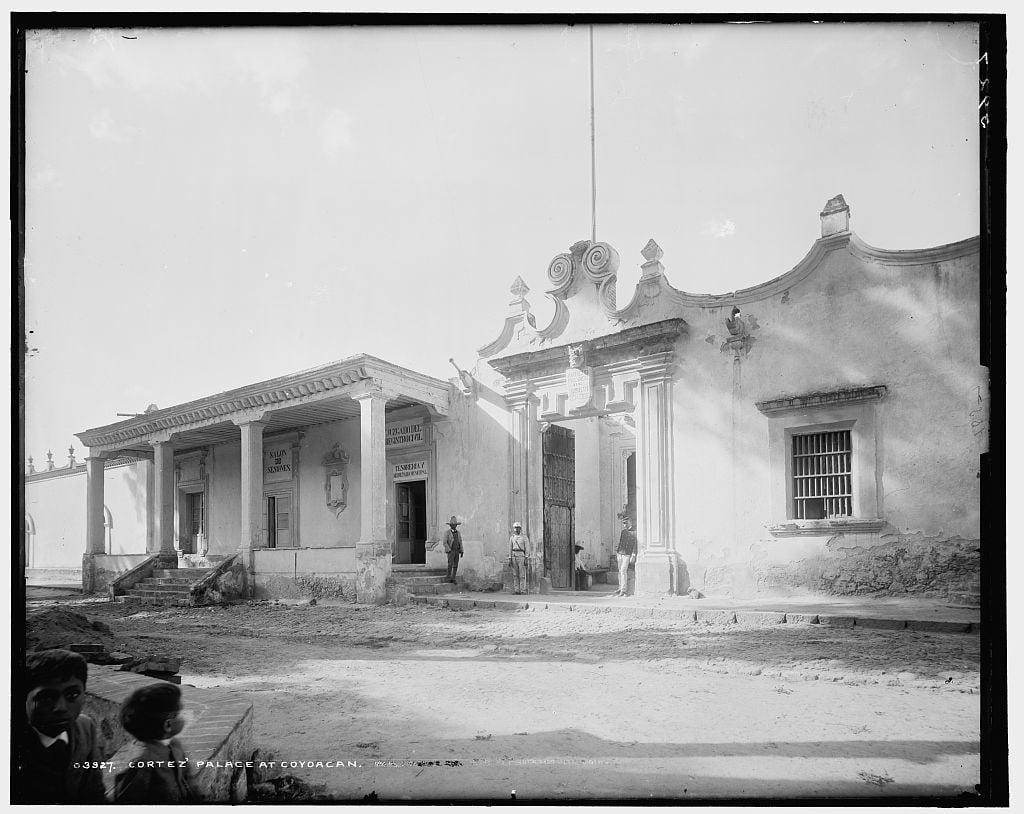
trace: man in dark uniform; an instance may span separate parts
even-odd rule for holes
[[[445,532],[443,539],[444,550],[448,557],[448,563],[446,581],[455,583],[460,560],[464,552],[461,535],[457,528],[460,523],[455,515],[452,515],[448,523],[449,527]]]
[[[637,546],[637,537],[633,531],[631,518],[627,515],[622,518],[622,531],[615,551],[618,564],[619,590],[613,595],[618,596],[628,596],[628,577],[629,565],[635,562]]]

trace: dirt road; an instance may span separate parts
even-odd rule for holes
[[[953,796],[973,792],[979,773],[978,637],[974,635],[829,628],[794,624],[759,627],[545,611],[452,611],[430,607],[268,606],[164,610],[100,604],[74,608],[109,625],[113,634],[131,651],[157,651],[181,658],[183,682],[241,693],[255,704],[256,741],[290,764],[287,770],[340,799],[567,799],[641,799],[645,798]],[[316,767],[318,761],[342,762],[340,767]]]

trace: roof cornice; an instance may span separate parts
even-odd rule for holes
[[[370,384],[389,392],[396,390],[423,400],[442,411],[447,411],[450,383],[394,365],[372,356],[361,354],[341,361],[256,383],[160,410],[123,421],[86,430],[76,435],[85,447],[101,447],[143,440],[161,433],[182,431],[194,427],[230,421],[242,414],[278,409],[336,396],[347,396],[361,384]]]

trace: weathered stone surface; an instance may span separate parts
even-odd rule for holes
[[[853,627],[856,623],[856,617],[835,615],[824,615],[818,614],[818,623],[823,626],[838,627],[846,628]]]
[[[735,619],[737,623],[748,625],[759,625],[780,624],[786,622],[786,614],[781,612],[747,611],[735,611]]]
[[[818,614],[792,613],[788,612],[785,615],[787,623],[796,624],[819,624]]]
[[[972,623],[949,621],[938,621],[908,620],[906,623],[907,628],[918,631],[937,632],[945,632],[962,633],[967,632],[972,627]]]
[[[695,621],[699,622],[718,623],[727,623],[736,621],[736,616],[734,612],[730,610],[699,609],[695,611]]]
[[[888,619],[858,616],[856,619],[856,626],[866,628],[892,630],[899,630],[906,628],[906,621],[899,619]]]

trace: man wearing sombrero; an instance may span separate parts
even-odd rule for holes
[[[453,514],[448,522],[449,528],[444,532],[443,543],[444,550],[448,557],[447,582],[455,583],[459,562],[464,550],[460,533],[457,528],[461,521]]]

